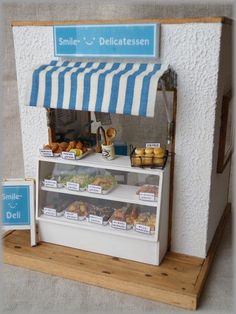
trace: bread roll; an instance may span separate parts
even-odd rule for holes
[[[145,151],[145,149],[143,148],[136,148],[135,150],[135,154],[138,155],[144,155]]]
[[[76,141],[70,141],[69,143],[69,147],[70,145],[72,149],[75,148],[76,148]]]
[[[151,147],[145,149],[145,154],[153,154],[153,148],[149,148]]]
[[[140,157],[138,157],[134,156],[136,157],[132,157],[132,165],[135,166],[141,166],[142,165],[142,161]]]
[[[155,157],[164,157],[165,155],[165,149],[160,147],[158,148],[154,148],[154,153]]]
[[[43,149],[46,149],[51,150],[51,146],[49,144],[45,144],[44,146],[43,144]]]
[[[153,157],[152,156],[148,157],[150,156],[146,156],[144,157],[143,158],[143,165],[152,165],[152,161]]]
[[[161,157],[154,157],[153,160],[153,164],[156,166],[160,166],[161,168],[164,164],[164,159]]]
[[[56,150],[57,152],[57,150],[59,147],[58,143],[53,143],[52,142],[51,147],[53,154]]]
[[[76,145],[76,148],[79,149],[83,149],[83,145],[84,146],[82,142],[78,141]]]

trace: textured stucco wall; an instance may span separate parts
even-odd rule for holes
[[[217,86],[219,66],[219,58],[222,24],[179,24],[177,25],[162,25],[161,36],[161,56],[162,60],[172,65],[174,69],[178,74],[178,99],[176,145],[175,180],[172,240],[172,250],[181,253],[203,257],[206,255],[206,249],[208,226],[212,163],[217,93]],[[41,63],[47,62],[53,58],[53,46],[52,27],[13,27],[19,98],[21,116],[25,166],[26,175],[35,176],[36,155],[40,146],[47,141],[46,120],[44,109],[24,108],[25,96],[29,87],[27,79],[31,69]]]
[[[216,229],[228,200],[228,194],[230,171],[230,162],[226,167],[222,174],[217,173],[217,169],[218,153],[221,118],[221,110],[222,98],[229,90],[233,88],[232,81],[233,72],[232,51],[232,44],[233,40],[232,35],[232,26],[227,24],[223,26],[221,39],[220,52],[220,59],[219,72],[217,104],[215,111],[215,117],[214,138],[213,140],[215,144],[213,147],[213,157],[212,166],[211,183],[210,198],[209,207],[209,217],[207,235],[206,251],[208,251],[210,245]]]
[[[32,74],[32,70],[40,64],[50,62],[54,57],[52,33],[51,28],[45,27],[40,27],[38,28],[13,28],[14,35],[15,57],[16,61],[18,93],[20,110],[21,126],[25,175],[29,177],[36,177],[36,172],[37,158],[39,150],[43,143],[47,143],[48,141],[46,110],[39,108],[30,108],[24,105],[29,101],[29,94]]]

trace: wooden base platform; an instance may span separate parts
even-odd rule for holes
[[[14,231],[6,236],[3,242],[4,262],[8,264],[14,265],[62,277],[69,279],[118,291],[152,300],[158,301],[188,309],[196,309],[198,302],[201,293],[221,235],[226,218],[230,210],[228,205],[218,227],[207,258],[203,259],[169,252],[162,263],[159,267],[93,253],[46,243],[41,243],[35,247],[30,247],[29,231]]]

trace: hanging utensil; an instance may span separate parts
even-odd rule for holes
[[[99,142],[99,136],[101,132],[104,140],[104,145],[107,145],[107,141],[104,128],[101,126],[100,125],[97,129],[96,136],[96,151],[97,153],[101,153],[102,151],[101,144]]]
[[[112,142],[116,136],[117,132],[118,131],[114,128],[108,128],[106,131],[106,135],[107,145],[111,145],[112,143]]]

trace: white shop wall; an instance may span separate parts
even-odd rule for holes
[[[176,144],[176,153],[174,187],[174,197],[172,239],[172,251],[201,257],[205,257],[208,244],[212,234],[208,232],[209,222],[213,218],[209,216],[210,205],[210,195],[212,175],[212,159],[213,145],[216,134],[214,133],[218,79],[221,30],[222,25],[218,23],[195,23],[191,24],[163,24],[161,28],[161,59],[171,65],[178,74],[178,98]],[[49,26],[27,26],[23,27],[13,27],[20,111],[21,118],[25,171],[25,175],[35,177],[38,148],[47,142],[46,114],[44,109],[30,108],[25,106],[25,96],[30,86],[28,78],[33,68],[40,64],[49,62],[54,59],[53,46],[53,28]],[[221,178],[223,187],[222,195],[227,193],[227,174]],[[211,223],[211,230],[215,230],[219,217]],[[226,200],[221,198],[221,206]],[[223,212],[223,207],[217,211]]]

